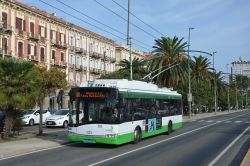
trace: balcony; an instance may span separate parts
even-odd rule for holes
[[[58,41],[56,44],[56,46],[60,49],[67,49],[67,44],[61,41]]]
[[[0,34],[11,34],[13,31],[13,26],[11,26],[7,24],[2,24],[4,25],[0,25]]]
[[[35,35],[34,33],[29,32],[28,35],[28,39],[33,41],[38,42],[40,40],[40,36],[39,35]]]
[[[87,53],[87,51],[85,50],[83,50],[83,54],[86,55]]]
[[[69,48],[71,52],[74,52],[75,48],[75,46],[71,45],[70,44]]]
[[[56,47],[56,40],[54,39],[51,40],[51,45],[55,47]]]
[[[46,41],[46,38],[44,37],[38,36],[40,37],[40,41],[43,43],[47,42]]]
[[[91,57],[95,57],[94,52],[89,52],[89,56]]]
[[[29,59],[29,60],[38,62],[39,61],[38,56],[32,55],[28,55],[27,59]]]
[[[17,35],[20,37],[24,37],[26,34],[26,32],[20,29],[17,29]]]
[[[110,59],[112,63],[115,63],[116,62],[116,58],[113,57]]]
[[[75,65],[73,64],[69,64],[69,68],[73,69]]]
[[[81,71],[83,70],[83,66],[81,65],[76,65],[76,70]]]
[[[83,48],[76,47],[76,53],[82,54],[83,52]]]

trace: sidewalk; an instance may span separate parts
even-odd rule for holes
[[[64,146],[64,144],[67,144],[66,135],[58,135],[50,133],[48,133],[43,136],[37,136],[30,134],[30,136],[27,135],[27,139],[23,139],[15,141],[12,141],[0,143],[0,160],[6,158],[14,156],[17,156],[25,154],[30,154],[35,152],[44,150],[48,149],[52,149],[57,147]],[[188,116],[183,116],[183,121],[186,122],[195,120],[203,118],[215,116],[215,114],[213,113],[204,113],[200,114],[195,114],[190,120]],[[223,115],[237,112],[241,112],[241,110],[239,111],[234,111],[226,112],[228,111],[221,112],[217,112],[216,116],[219,115]]]

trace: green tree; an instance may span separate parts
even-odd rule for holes
[[[121,63],[117,64],[121,67],[118,71],[111,72],[113,73],[105,74],[101,75],[100,79],[130,79],[130,61],[125,59],[119,62]],[[134,57],[134,59],[132,61],[132,65],[133,79],[136,80],[140,80],[145,75],[148,73],[146,69],[147,60],[141,59]]]
[[[48,70],[45,68],[38,68],[39,72],[39,92],[38,103],[40,107],[40,118],[39,131],[39,135],[41,135],[43,134],[42,125],[42,115],[43,105],[45,97],[49,95],[50,93],[54,93],[59,89],[65,89],[67,85],[66,77],[66,73],[60,69],[55,67],[53,67]]]
[[[152,47],[155,49],[152,53],[156,56],[152,60],[150,65],[149,70],[152,71],[159,69],[158,73],[163,71],[165,69],[164,66],[180,63],[184,61],[185,62],[185,56],[186,55],[180,54],[187,47],[187,43],[182,41],[184,38],[179,39],[178,37],[174,36],[174,38],[166,37],[162,37],[159,39],[155,40],[155,45]],[[184,63],[180,65],[178,65],[160,74],[154,81],[157,82],[162,85],[167,87],[174,86],[181,82],[184,78],[187,66],[186,63]]]
[[[199,110],[201,110],[202,105],[207,105],[208,103],[208,97],[211,96],[210,86],[208,86],[210,82],[209,77],[208,68],[210,64],[208,58],[201,56],[197,56],[199,57],[194,57],[194,59],[195,60],[191,61],[191,65],[192,74],[191,72],[192,82],[192,87],[196,87],[192,90],[193,95],[195,98],[195,103],[199,104],[198,105]]]
[[[4,111],[6,115],[5,124],[5,129],[4,138],[8,138],[10,134],[16,119],[16,114],[23,109],[31,108],[35,106],[36,102],[36,98],[38,94],[37,86],[38,82],[38,72],[32,63],[25,61],[7,59],[7,58],[0,63],[0,108]]]

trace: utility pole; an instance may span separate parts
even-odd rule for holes
[[[228,112],[230,112],[230,96],[228,95],[230,95],[229,91],[230,93],[229,88],[230,90],[230,77],[229,79],[230,75],[228,73],[228,65],[230,64],[227,64],[226,67],[226,71],[228,75],[228,83],[227,94],[228,92],[227,96],[228,108]]]
[[[215,115],[216,115],[217,109],[217,92],[216,77],[216,73],[214,65],[215,64],[214,61],[214,54],[218,52],[215,52],[217,51],[213,52],[212,56],[213,54],[213,63],[214,77],[214,105],[215,109],[214,107],[215,111]]]
[[[104,52],[104,75],[106,75],[106,61],[105,63],[106,59],[106,49]]]
[[[132,55],[131,46],[132,42],[131,44],[130,29],[130,0],[128,0],[128,13],[127,28],[127,45],[129,48],[129,53],[130,67],[130,80],[133,80],[132,73],[132,67],[133,69],[132,64],[132,57],[131,53]]]
[[[187,99],[188,99],[189,111],[189,118],[191,118],[191,108],[192,110],[191,106],[192,100],[191,85],[191,76],[190,61],[189,49],[190,45],[190,31],[194,29],[194,28],[189,27],[188,40],[188,86],[189,84]]]

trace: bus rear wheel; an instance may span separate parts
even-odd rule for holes
[[[139,142],[140,142],[141,138],[141,130],[138,128],[136,128],[134,132],[134,138],[133,143],[136,144]]]

